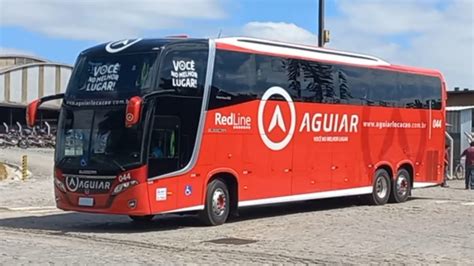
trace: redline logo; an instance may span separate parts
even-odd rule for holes
[[[251,129],[251,117],[232,112],[228,115],[224,115],[218,112],[216,113],[215,114],[215,125],[228,126],[232,126],[234,130],[235,129]]]

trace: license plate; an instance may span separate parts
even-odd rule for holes
[[[78,205],[81,206],[92,207],[94,203],[94,199],[93,198],[89,198],[81,197],[79,199]]]

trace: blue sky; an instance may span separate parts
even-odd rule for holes
[[[83,0],[73,1],[51,0],[0,0],[0,53],[20,52],[33,54],[54,61],[72,64],[80,51],[101,42],[132,37],[160,37],[176,34],[185,34],[198,37],[216,37],[220,30],[224,36],[242,35],[301,43],[316,44],[318,0],[237,0],[174,0]],[[473,74],[474,50],[473,0],[326,0],[326,26],[331,32],[330,48],[365,53],[380,57],[392,63],[439,69],[445,74],[450,88],[456,86],[474,88]]]
[[[166,29],[160,30],[145,30],[138,33],[141,36],[152,37],[159,37],[176,34],[188,34],[191,36],[213,36],[217,36],[220,30],[225,35],[232,35],[241,27],[247,23],[253,21],[284,21],[288,23],[293,23],[313,32],[317,32],[317,20],[318,4],[317,0],[296,0],[294,4],[289,8],[288,0],[279,0],[271,1],[271,8],[268,6],[270,1],[259,0],[255,1],[247,0],[241,1],[223,1],[222,7],[225,12],[225,16],[221,18],[206,20],[191,20],[187,23]],[[24,51],[28,51],[51,60],[72,64],[76,56],[81,50],[105,40],[72,40],[68,38],[51,36],[37,32],[33,29],[18,25],[3,25],[0,27],[1,33],[1,47],[13,48]],[[336,13],[335,1],[328,0],[326,6],[328,16]],[[3,12],[8,12],[8,1],[0,0],[5,3],[1,6],[6,8]],[[202,28],[197,30],[192,23],[197,22]]]

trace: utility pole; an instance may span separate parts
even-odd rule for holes
[[[324,23],[324,13],[325,5],[324,1],[326,0],[319,0],[319,14],[318,37],[318,46],[320,47],[324,47],[324,44],[329,42],[329,31],[325,30]]]

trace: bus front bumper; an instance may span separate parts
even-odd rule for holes
[[[112,195],[111,193],[103,194],[88,194],[90,195],[62,191],[58,186],[55,186],[55,194],[56,204],[58,208],[67,211],[74,211],[107,214],[115,214],[141,216],[151,214],[146,183],[140,183],[116,195]]]

